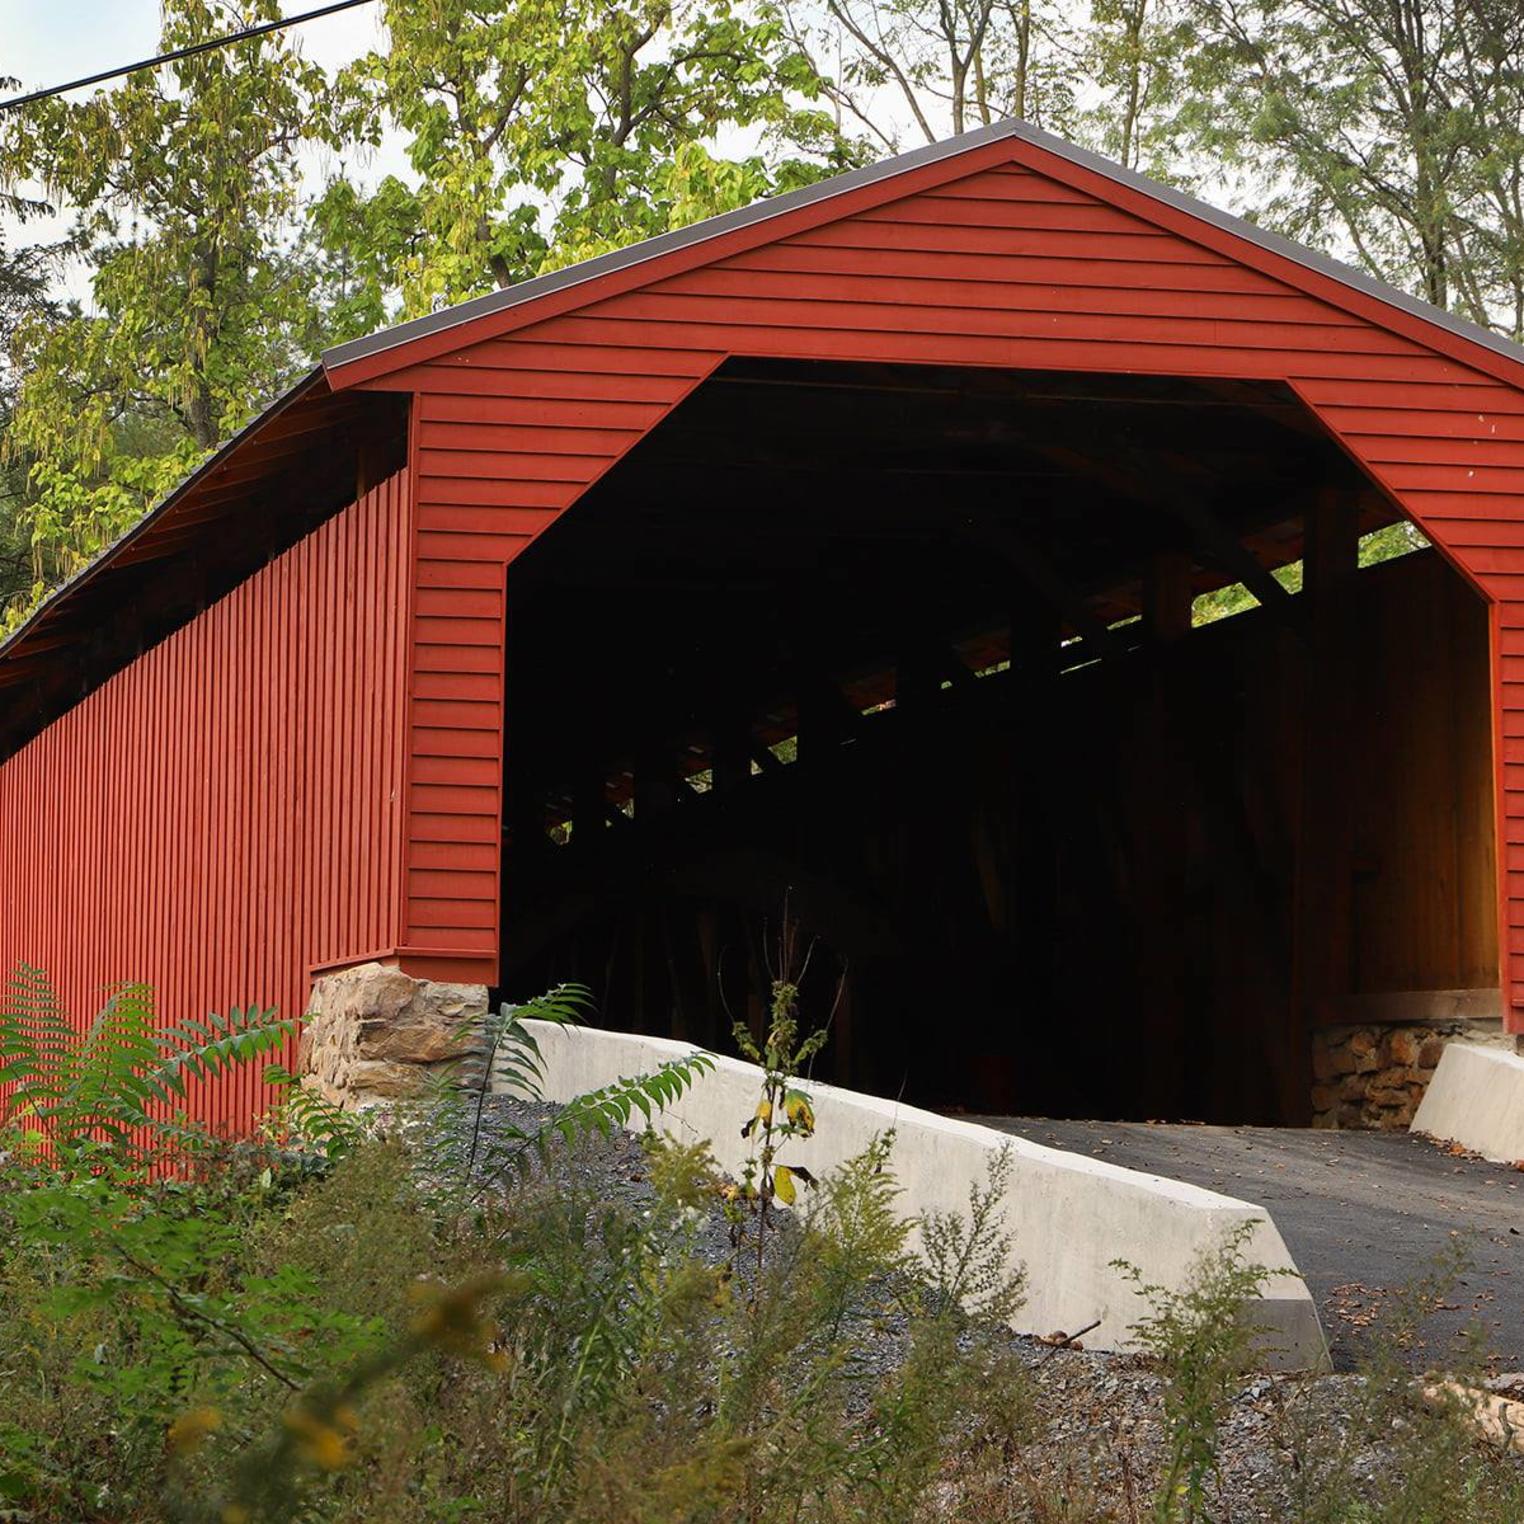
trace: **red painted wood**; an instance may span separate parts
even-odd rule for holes
[[[393,947],[402,897],[401,718],[409,563],[406,474],[399,471],[93,692],[0,768],[0,971],[25,961],[46,970],[77,1017],[93,1016],[108,985],[129,979],[150,981],[167,1016],[180,1017],[257,1003],[299,1015],[306,1008],[310,969]],[[192,1111],[213,1125],[244,1129],[268,1100],[252,1072],[199,1087]]]
[[[414,585],[431,600],[414,629],[407,940],[479,978],[495,978],[495,955],[469,956],[500,888],[450,846],[494,840],[502,806],[481,764],[501,765],[501,569],[727,355],[1271,379],[1289,382],[1353,457],[1415,518],[1496,607],[1500,642],[1524,642],[1524,366],[1341,282],[1029,144],[1008,141],[837,197],[353,363],[329,379],[415,393],[419,518]],[[1501,861],[1524,860],[1524,684],[1501,680],[1497,722]],[[1499,888],[1506,947],[1524,940],[1524,868]],[[433,621],[448,608],[467,623],[447,640]],[[1511,958],[1504,986],[1524,990],[1524,961]],[[1524,1030],[1524,1003],[1510,1017]]]
[[[1493,603],[1500,924],[1512,1023],[1524,1030],[1524,496],[1524,365],[1032,145],[1005,141],[821,202],[341,367],[331,381],[413,393],[409,472],[382,485],[128,667],[0,768],[0,960],[48,967],[77,1011],[89,1011],[112,979],[149,978],[175,1014],[258,1000],[300,1010],[310,969],[385,952],[426,978],[496,980],[503,747],[513,736],[503,702],[506,571],[513,559],[730,355],[1282,380]],[[244,1125],[260,1100],[248,1078],[197,1098],[208,1120]]]

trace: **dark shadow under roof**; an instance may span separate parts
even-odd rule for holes
[[[9,755],[100,683],[354,498],[360,441],[396,432],[402,400],[385,394],[332,391],[319,369],[312,370],[210,457],[132,527],[54,592],[0,645],[0,758]]]

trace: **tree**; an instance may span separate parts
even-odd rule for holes
[[[1078,136],[1120,163],[1167,181],[1186,180],[1186,164],[1175,154],[1168,130],[1182,85],[1181,61],[1188,56],[1195,35],[1175,0],[1092,0],[1090,23],[1080,44],[1079,76],[1092,82],[1094,96],[1078,114]]]
[[[785,7],[792,37],[815,65],[835,106],[888,152],[902,149],[902,121],[928,143],[1011,115],[1060,132],[1072,129],[1077,114],[1076,69],[1079,36],[1068,7],[1059,0],[824,0],[823,11],[804,0],[790,0]]]
[[[1299,240],[1357,261],[1374,275],[1506,332],[1524,333],[1524,169],[1524,15],[1501,0],[1191,0],[1199,41],[1188,63],[1188,87],[1177,125],[1183,148],[1229,164],[1239,175],[1240,197],[1260,219]]]
[[[344,77],[346,136],[375,143],[388,123],[407,133],[415,186],[390,176],[367,198],[342,178],[331,187],[318,213],[318,228],[330,258],[350,272],[355,291],[373,305],[395,288],[410,315],[469,297],[817,177],[848,161],[827,114],[809,105],[820,84],[770,8],[719,0],[453,0],[387,0],[390,49],[361,59]],[[716,156],[715,139],[749,129],[760,150],[737,161]]]
[[[0,438],[4,438],[15,404],[19,379],[10,358],[14,337],[24,322],[53,315],[54,305],[48,297],[49,251],[41,246],[7,247],[4,230],[0,227]],[[26,497],[25,470],[0,451],[0,628],[8,608],[26,591],[33,581],[32,558],[20,512]],[[53,210],[44,202],[14,194],[0,193],[0,215],[21,226],[33,216]],[[14,78],[0,76],[0,89],[13,90],[20,85]]]
[[[7,359],[12,338],[22,323],[47,317],[53,305],[48,298],[47,250],[35,246],[10,250],[0,236],[0,436],[8,427],[16,402],[17,378]],[[34,581],[34,563],[23,519],[23,506],[27,499],[25,472],[18,463],[0,456],[0,627],[7,609],[25,594]],[[17,198],[0,198],[0,203],[16,217],[22,212]]]
[[[29,490],[20,514],[41,578],[66,574],[121,531],[293,376],[317,341],[319,320],[313,273],[298,238],[299,147],[324,117],[325,79],[277,34],[137,73],[115,91],[76,104],[55,98],[11,115],[0,125],[0,165],[6,185],[39,182],[76,213],[65,251],[86,266],[94,302],[24,315],[11,338],[10,353],[21,378],[5,442],[9,459],[25,463]],[[166,9],[162,43],[168,50],[280,14],[277,0],[174,0]]]

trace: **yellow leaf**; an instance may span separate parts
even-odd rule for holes
[[[803,1092],[795,1090],[787,1093],[785,1097],[785,1110],[790,1123],[807,1135],[813,1132],[815,1124],[814,1113],[809,1099]]]
[[[772,1104],[765,1096],[758,1104],[754,1118],[765,1126],[772,1120]]]
[[[170,1449],[178,1454],[188,1454],[194,1452],[209,1434],[219,1429],[223,1423],[220,1411],[212,1407],[198,1407],[179,1416],[169,1427],[167,1438]]]
[[[787,1205],[793,1205],[797,1195],[792,1172],[787,1166],[778,1166],[774,1173],[774,1192],[779,1201]]]

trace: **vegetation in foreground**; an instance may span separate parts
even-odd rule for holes
[[[1221,1433],[1247,1366],[1252,1332],[1242,1306],[1264,1278],[1233,1241],[1181,1291],[1154,1290],[1143,1334],[1162,1395],[1162,1446],[1116,1496],[1086,1474],[1083,1448],[1061,1469],[1042,1457],[1051,1421],[1029,1355],[1003,1328],[1022,1296],[1001,1214],[1004,1173],[973,1186],[967,1215],[922,1223],[916,1249],[896,1214],[892,1137],[819,1181],[790,1163],[790,1142],[818,1125],[799,1067],[819,1039],[799,1036],[793,986],[779,982],[767,1034],[737,1034],[766,1070],[754,1116],[741,1119],[754,1153],[739,1180],[720,1179],[705,1148],[646,1134],[640,1193],[620,1195],[592,1164],[609,1131],[704,1078],[702,1057],[553,1109],[521,1107],[507,1118],[485,1100],[487,1074],[532,1097],[540,1065],[526,1017],[572,1020],[583,996],[567,989],[490,1022],[488,1063],[464,1064],[455,1085],[368,1127],[295,1091],[252,1145],[211,1140],[175,1115],[192,1077],[265,1058],[285,1037],[283,1025],[256,1011],[162,1031],[146,990],[121,990],[80,1039],[38,976],[21,974],[0,1014],[0,1389],[0,1517],[34,1520],[670,1520],[1203,1520],[1222,1516]],[[1514,1520],[1524,1514],[1524,1489],[1512,1464],[1477,1441],[1454,1405],[1427,1406],[1395,1355],[1406,1324],[1371,1363],[1339,1425],[1317,1421],[1317,1402],[1287,1402],[1265,1484],[1279,1511],[1234,1514],[1325,1521]]]

